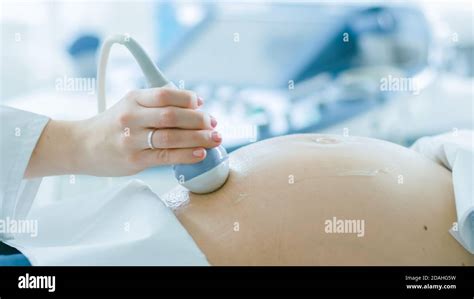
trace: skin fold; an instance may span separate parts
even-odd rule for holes
[[[189,192],[180,186],[165,195],[164,199],[173,210],[180,221],[213,265],[474,265],[474,258],[447,232],[456,220],[455,204],[450,171],[411,150],[392,143],[368,138],[306,134],[279,137],[252,144],[230,154],[230,177],[222,188],[210,194],[198,195]],[[342,220],[356,220],[364,222],[364,232],[362,237],[355,233],[328,233],[325,225],[334,218]]]

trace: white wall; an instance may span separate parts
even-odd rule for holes
[[[157,34],[155,16],[158,2],[144,1],[2,1],[0,10],[1,38],[1,101],[16,96],[38,89],[49,89],[54,88],[55,79],[62,76],[71,69],[71,62],[66,50],[68,45],[81,33],[94,33],[103,37],[112,33],[128,33],[140,41],[151,53],[155,53]],[[119,49],[113,51],[112,59],[128,56],[126,52]]]

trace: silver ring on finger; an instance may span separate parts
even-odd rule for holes
[[[152,129],[148,134],[147,140],[148,142],[149,149],[156,149],[154,145],[153,144],[153,134],[155,133],[156,129]]]

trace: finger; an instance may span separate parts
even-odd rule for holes
[[[146,150],[142,151],[141,155],[141,160],[149,167],[161,165],[180,164],[192,164],[197,163],[203,160],[206,156],[206,150],[203,148],[185,148],[183,149],[164,149]]]
[[[155,108],[159,107],[172,106],[184,108],[196,109],[203,104],[202,98],[198,97],[195,92],[185,90],[181,90],[170,88],[153,88],[147,89],[140,90],[137,96],[135,96],[135,100],[142,106],[150,108]]]
[[[153,146],[158,149],[173,148],[186,148],[199,147],[210,148],[218,146],[223,141],[220,133],[216,131],[206,130],[192,130],[170,129],[159,129],[154,131],[152,138]],[[142,131],[143,136],[139,137],[143,144],[142,149],[147,149],[149,146],[147,141],[149,130],[154,130],[152,129]]]
[[[212,129],[216,127],[217,121],[212,117],[205,113],[196,110],[173,107],[165,107],[163,108],[147,108],[142,110],[138,119],[139,124],[143,127],[154,128],[158,129],[165,128],[174,128],[198,130],[203,129]]]

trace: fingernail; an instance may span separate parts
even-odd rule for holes
[[[203,157],[205,153],[204,149],[197,149],[193,151],[193,156],[200,158],[202,158]]]
[[[212,115],[211,118],[211,124],[212,128],[215,128],[217,125],[217,121]]]
[[[215,131],[213,131],[211,135],[212,139],[216,142],[220,142],[222,139],[221,134],[219,132]]]
[[[199,95],[197,99],[197,104],[198,106],[202,106],[204,103],[204,101]]]

